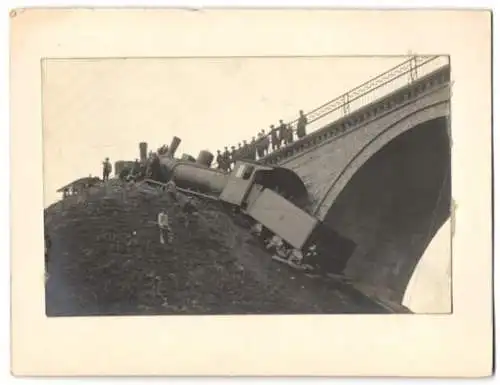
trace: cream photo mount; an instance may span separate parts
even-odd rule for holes
[[[20,9],[11,12],[12,256],[12,372],[18,376],[60,375],[268,375],[477,377],[491,375],[493,355],[492,271],[491,62],[491,13],[484,11],[445,11],[423,10],[392,11],[304,10],[214,10],[192,11],[168,9]],[[111,317],[65,318],[50,319],[45,316],[42,248],[44,182],[40,61],[45,58],[66,57],[95,57],[316,56],[398,55],[409,51],[416,53],[450,55],[453,86],[451,104],[453,227],[453,313],[441,315],[363,315]]]

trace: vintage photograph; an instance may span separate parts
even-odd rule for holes
[[[17,9],[10,13],[11,237],[11,373],[17,376],[201,376],[482,377],[493,371],[492,242],[492,115],[491,12],[476,10],[247,9],[49,8]]]
[[[409,54],[398,56],[342,57],[254,57],[42,58],[42,91],[46,316],[271,314],[335,314],[452,313],[451,250],[450,60],[448,56]]]

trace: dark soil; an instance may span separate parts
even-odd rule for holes
[[[180,196],[180,202],[151,187],[111,181],[104,186],[95,187],[84,197],[70,197],[53,205],[45,210],[46,228],[52,240],[48,268],[49,278],[46,285],[46,310],[48,316],[187,314],[286,314],[309,313],[386,313],[386,310],[344,284],[310,278],[288,267],[272,260],[269,254],[261,248],[253,236],[216,202],[195,200],[200,215],[190,223],[186,223],[181,204],[186,197]],[[168,212],[174,235],[173,244],[161,244],[156,219],[161,208]]]

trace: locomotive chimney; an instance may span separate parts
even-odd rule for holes
[[[210,152],[206,150],[201,150],[196,161],[197,164],[203,165],[207,167],[210,167],[213,161],[214,157],[214,155]]]
[[[181,140],[181,139],[176,136],[174,136],[168,149],[167,156],[173,158],[178,147],[179,147]]]
[[[147,159],[147,150],[148,146],[146,142],[143,142],[139,143],[140,156],[140,160],[141,162],[145,162]]]

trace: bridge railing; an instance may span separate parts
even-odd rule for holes
[[[448,64],[448,58],[444,56],[414,56],[400,64],[352,89],[336,98],[307,113],[309,133],[312,128],[312,123],[318,122],[327,117],[331,121],[335,120],[351,113],[385,96],[398,89],[410,84],[417,79],[430,73],[447,64]],[[296,130],[298,119],[288,123]]]
[[[309,134],[324,126],[326,117],[331,122],[341,118],[385,96],[398,89],[410,84],[421,77],[431,73],[436,70],[448,64],[449,60],[448,56],[427,55],[429,56],[413,56],[398,65],[367,81],[341,95],[306,113],[307,123],[306,129]],[[299,119],[298,118],[287,123],[286,126],[293,131],[293,140],[296,141],[297,127]],[[255,144],[256,147],[266,139],[271,144],[271,130],[264,135],[258,138]],[[250,155],[246,154],[247,158],[253,159],[255,151],[251,145],[248,149]],[[270,153],[271,145],[266,148],[265,156]],[[286,145],[281,144],[280,148],[286,147]],[[273,130],[278,132],[278,126]],[[259,159],[258,153],[254,159]],[[239,154],[240,158],[245,154]],[[250,140],[246,143],[251,144]]]

